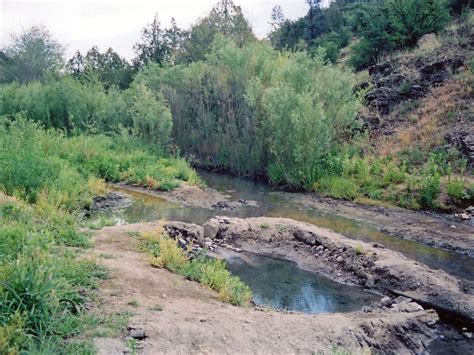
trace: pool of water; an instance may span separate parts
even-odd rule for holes
[[[448,252],[418,243],[394,237],[382,232],[373,224],[322,212],[315,209],[305,208],[288,200],[280,194],[271,190],[267,185],[246,179],[203,171],[198,172],[208,186],[231,196],[233,200],[243,199],[256,201],[258,206],[244,206],[234,211],[209,210],[201,208],[189,207],[183,207],[160,198],[138,193],[124,191],[133,197],[134,203],[122,213],[125,221],[131,223],[143,221],[164,220],[176,220],[184,222],[201,224],[217,215],[243,218],[264,216],[273,217],[283,217],[305,222],[318,226],[330,229],[352,239],[380,243],[393,250],[400,252],[409,258],[425,264],[434,269],[440,269],[457,276],[469,280],[474,280],[474,259],[470,257]]]
[[[379,301],[380,296],[369,293],[360,288],[341,285],[330,280],[300,268],[294,263],[248,253],[234,254],[225,256],[230,271],[237,276],[253,290],[253,302],[259,305],[313,314],[317,313],[348,312],[361,309],[365,305]]]

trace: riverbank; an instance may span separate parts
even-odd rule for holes
[[[184,207],[194,207],[218,211],[247,217],[246,212],[238,213],[239,210],[249,207],[261,207],[263,214],[270,208],[264,204],[269,200],[278,198],[283,202],[290,203],[296,207],[291,210],[286,209],[293,219],[311,222],[301,211],[313,211],[317,213],[337,216],[369,224],[378,230],[391,236],[400,239],[407,240],[450,252],[464,255],[474,258],[474,230],[473,221],[464,221],[453,216],[430,213],[417,212],[395,207],[386,207],[363,205],[347,201],[320,197],[311,193],[294,193],[278,191],[272,191],[264,185],[231,177],[226,178],[244,182],[245,184],[258,186],[254,195],[233,190],[232,183],[228,184],[230,191],[221,191],[208,187],[203,189],[185,184],[171,191],[157,191],[124,184],[114,185],[124,192],[131,191],[159,197]],[[279,216],[283,213],[276,211],[270,211],[271,216]],[[267,197],[260,197],[264,193],[270,195]],[[205,181],[207,176],[203,175]]]
[[[387,352],[419,353],[426,350],[432,340],[437,337],[437,315],[432,311],[425,311],[418,307],[410,312],[395,308],[385,310],[376,305],[371,312],[360,312],[324,314],[315,316],[298,313],[283,313],[267,309],[235,307],[218,301],[217,294],[211,291],[168,271],[149,266],[143,254],[137,252],[137,240],[130,235],[151,230],[157,227],[159,223],[140,223],[123,226],[108,227],[96,232],[94,252],[98,257],[99,263],[109,269],[111,278],[101,286],[101,311],[107,314],[114,314],[121,310],[131,312],[128,329],[123,332],[121,337],[96,339],[95,343],[101,354],[129,351],[132,346],[141,353],[171,352],[186,353],[213,353],[270,352],[274,353],[331,351],[335,349],[341,351],[351,350],[361,352],[378,349]]]

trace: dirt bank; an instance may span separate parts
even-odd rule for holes
[[[94,253],[98,256],[98,262],[110,270],[111,278],[101,286],[101,311],[108,315],[127,310],[132,312],[129,329],[119,338],[102,338],[95,341],[100,354],[118,354],[131,349],[128,344],[131,331],[145,338],[138,342],[138,352],[150,354],[165,353],[210,353],[214,354],[259,353],[313,353],[323,351],[331,354],[333,349],[354,351],[360,353],[369,348],[378,353],[397,353],[404,354],[425,352],[432,341],[438,337],[437,323],[438,318],[435,312],[422,310],[413,303],[407,303],[402,307],[386,308],[374,307],[371,312],[358,312],[315,315],[289,314],[258,308],[239,308],[218,301],[215,293],[168,271],[149,267],[144,256],[136,251],[136,239],[130,236],[131,233],[156,228],[155,223],[108,227],[96,232]]]
[[[265,254],[294,261],[304,268],[329,277],[341,283],[363,285],[368,288],[401,293],[445,312],[456,315],[472,326],[474,325],[474,289],[472,284],[460,280],[439,270],[435,271],[424,265],[408,259],[400,254],[377,245],[352,240],[331,231],[308,224],[287,219],[262,217],[245,219],[221,217],[216,217],[203,225],[201,244],[206,245],[211,239],[215,245]],[[174,229],[179,232],[186,228],[184,223],[175,224],[169,221],[167,229]],[[196,235],[196,226],[192,225],[193,234]]]
[[[229,195],[224,194],[214,189],[206,187],[202,188],[185,183],[181,183],[181,186],[170,191],[151,190],[140,186],[134,186],[120,183],[120,184],[111,185],[126,192],[128,190],[154,196],[160,197],[184,207],[197,207],[214,210],[220,210],[224,211],[229,210],[234,210],[244,205],[252,204],[252,201],[235,201],[231,200]]]
[[[417,212],[395,207],[390,208],[384,207],[363,205],[345,201],[319,197],[313,194],[279,192],[275,193],[304,208],[312,208],[324,213],[333,214],[352,219],[373,224],[382,231],[397,238],[409,240],[437,248],[470,256],[474,258],[474,220],[462,221],[452,216],[432,213]]]

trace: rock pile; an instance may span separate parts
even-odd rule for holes
[[[124,209],[132,204],[132,200],[128,198],[125,194],[118,192],[111,192],[107,194],[100,196],[95,196],[91,205],[89,209],[89,213],[105,213],[120,209]]]

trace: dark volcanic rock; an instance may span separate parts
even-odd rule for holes
[[[102,196],[97,196],[93,198],[93,202],[90,208],[90,212],[95,213],[102,213],[109,212],[114,210],[126,208],[132,204],[132,202],[127,196],[122,193],[118,192],[111,192],[106,195]]]

